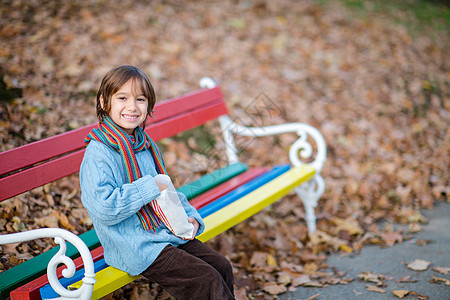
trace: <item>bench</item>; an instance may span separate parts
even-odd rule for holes
[[[324,182],[320,174],[322,166],[326,159],[326,147],[323,137],[315,128],[303,123],[296,123],[259,127],[245,127],[234,122],[227,114],[226,104],[220,88],[210,78],[203,78],[200,82],[201,89],[157,104],[155,108],[155,117],[147,120],[146,132],[156,141],[193,129],[213,120],[218,120],[223,136],[223,142],[228,164],[178,189],[187,195],[192,205],[198,209],[205,221],[206,229],[198,238],[206,241],[250,217],[294,190],[303,201],[306,222],[310,233],[316,231],[314,209],[324,190]],[[98,299],[134,280],[140,276],[130,276],[126,273],[98,262],[103,258],[103,250],[93,229],[78,236],[63,229],[55,228],[43,228],[19,233],[0,235],[0,244],[15,243],[46,237],[54,237],[58,246],[18,265],[0,274],[0,297],[15,299],[40,299],[40,290],[50,283],[53,290],[67,298]],[[75,130],[0,153],[0,201],[10,198],[77,172],[84,153],[84,137],[98,124],[93,124]],[[276,166],[271,169],[264,167],[250,169],[238,160],[238,150],[234,141],[235,136],[259,137],[279,134],[289,132],[299,135],[288,151],[291,165]],[[101,265],[100,270],[94,271],[94,264]],[[84,276],[81,281],[75,282],[77,276]],[[71,279],[64,281],[58,282],[63,277]],[[306,163],[305,159],[313,160]]]

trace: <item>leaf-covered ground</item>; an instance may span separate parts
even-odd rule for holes
[[[51,1],[4,1],[0,7],[0,152],[95,122],[95,93],[101,79],[110,68],[122,64],[136,64],[149,74],[160,100],[195,90],[201,77],[209,76],[217,80],[224,92],[232,118],[255,126],[291,122],[303,122],[313,125],[323,133],[328,147],[328,158],[322,173],[326,183],[326,190],[317,208],[318,233],[308,237],[301,200],[292,194],[260,213],[209,242],[231,260],[234,265],[238,298],[269,299],[289,288],[344,283],[357,278],[347,278],[337,270],[332,274],[322,272],[327,255],[332,252],[356,252],[369,243],[389,246],[401,242],[417,231],[426,220],[420,213],[420,208],[433,208],[434,201],[448,201],[450,134],[449,128],[450,92],[450,54],[448,21],[434,18],[444,26],[437,28],[421,23],[405,10],[387,13],[373,9],[375,1],[367,1],[364,17],[356,15],[337,1],[188,1],[124,1],[59,2]],[[81,233],[93,227],[80,201],[79,182],[76,174],[0,203],[0,229],[2,233],[57,226]],[[223,155],[204,151],[212,144],[221,145],[217,124],[211,123],[200,129],[160,142],[172,177],[180,184],[224,164]],[[239,156],[251,166],[273,165],[288,162],[288,149],[295,136],[283,135],[279,137],[245,140]],[[38,240],[33,242],[1,246],[0,270],[5,270],[52,247],[52,240]],[[150,297],[162,299],[169,297],[155,285],[138,281],[127,286],[108,297],[131,299]],[[274,104],[274,109],[249,119],[249,111],[257,100]],[[448,13],[449,8],[436,4],[439,11]],[[399,230],[393,223],[403,224]],[[413,30],[404,23],[415,25]]]

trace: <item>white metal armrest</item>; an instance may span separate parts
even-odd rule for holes
[[[47,275],[51,286],[61,297],[57,299],[91,299],[94,283],[96,282],[94,278],[95,276],[93,260],[88,248],[80,238],[74,234],[66,230],[58,228],[43,228],[17,233],[0,235],[0,244],[6,244],[22,242],[42,238],[47,238],[51,237],[55,238],[55,242],[60,245],[60,249],[50,261],[47,267]],[[77,290],[70,291],[63,287],[58,280],[56,271],[59,264],[64,264],[67,268],[62,271],[62,275],[67,278],[71,277],[75,274],[76,268],[72,259],[66,255],[66,241],[68,241],[76,247],[80,254],[84,263],[85,272],[83,280],[83,285]]]
[[[301,159],[310,159],[314,153],[313,147],[308,140],[310,136],[316,145],[316,149],[313,161],[308,163],[316,169],[314,178],[298,187],[295,190],[302,200],[304,204],[306,213],[306,218],[309,232],[313,232],[316,230],[314,209],[317,205],[318,200],[325,190],[325,184],[320,174],[322,167],[326,160],[327,149],[325,141],[321,133],[315,128],[307,124],[301,123],[290,123],[278,125],[261,127],[248,127],[237,124],[227,115],[219,116],[219,121],[223,135],[229,164],[238,162],[237,149],[234,140],[233,134],[251,137],[267,136],[293,132],[297,134],[298,138],[291,146],[289,152],[289,158],[291,163],[294,167],[298,167],[305,163]],[[212,88],[217,85],[211,78],[205,77],[200,80],[200,86],[203,88]]]

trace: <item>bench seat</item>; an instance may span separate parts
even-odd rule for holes
[[[266,168],[258,168],[252,169],[234,177],[222,184],[205,192],[196,198],[189,201],[198,210],[203,219],[223,207],[246,195],[276,177],[290,169],[289,165],[282,165],[275,168],[268,172]],[[51,299],[56,294],[50,286],[46,284],[41,290],[41,295],[42,299]],[[78,276],[74,275],[72,278],[61,281],[61,284],[66,287],[82,279],[82,273],[78,271]],[[209,177],[201,177],[199,181],[203,179]],[[196,185],[201,187],[197,180]],[[208,208],[205,210],[202,208]]]

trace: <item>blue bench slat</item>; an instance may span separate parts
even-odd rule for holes
[[[75,272],[75,273],[73,277],[69,278],[63,278],[59,280],[62,286],[66,288],[70,285],[80,280],[84,277],[84,273],[85,269],[83,268]],[[48,284],[46,285],[40,289],[41,298],[44,299],[53,299],[59,297],[59,293],[58,295],[51,286],[52,285]],[[94,263],[94,271],[97,272],[107,267],[108,266],[103,258]]]
[[[284,164],[275,167],[267,172],[261,175],[249,182],[239,187],[232,191],[217,199],[213,202],[199,209],[198,211],[202,218],[204,218],[222,208],[239,199],[260,187],[266,183],[270,181],[284,173],[290,169],[290,164]]]

